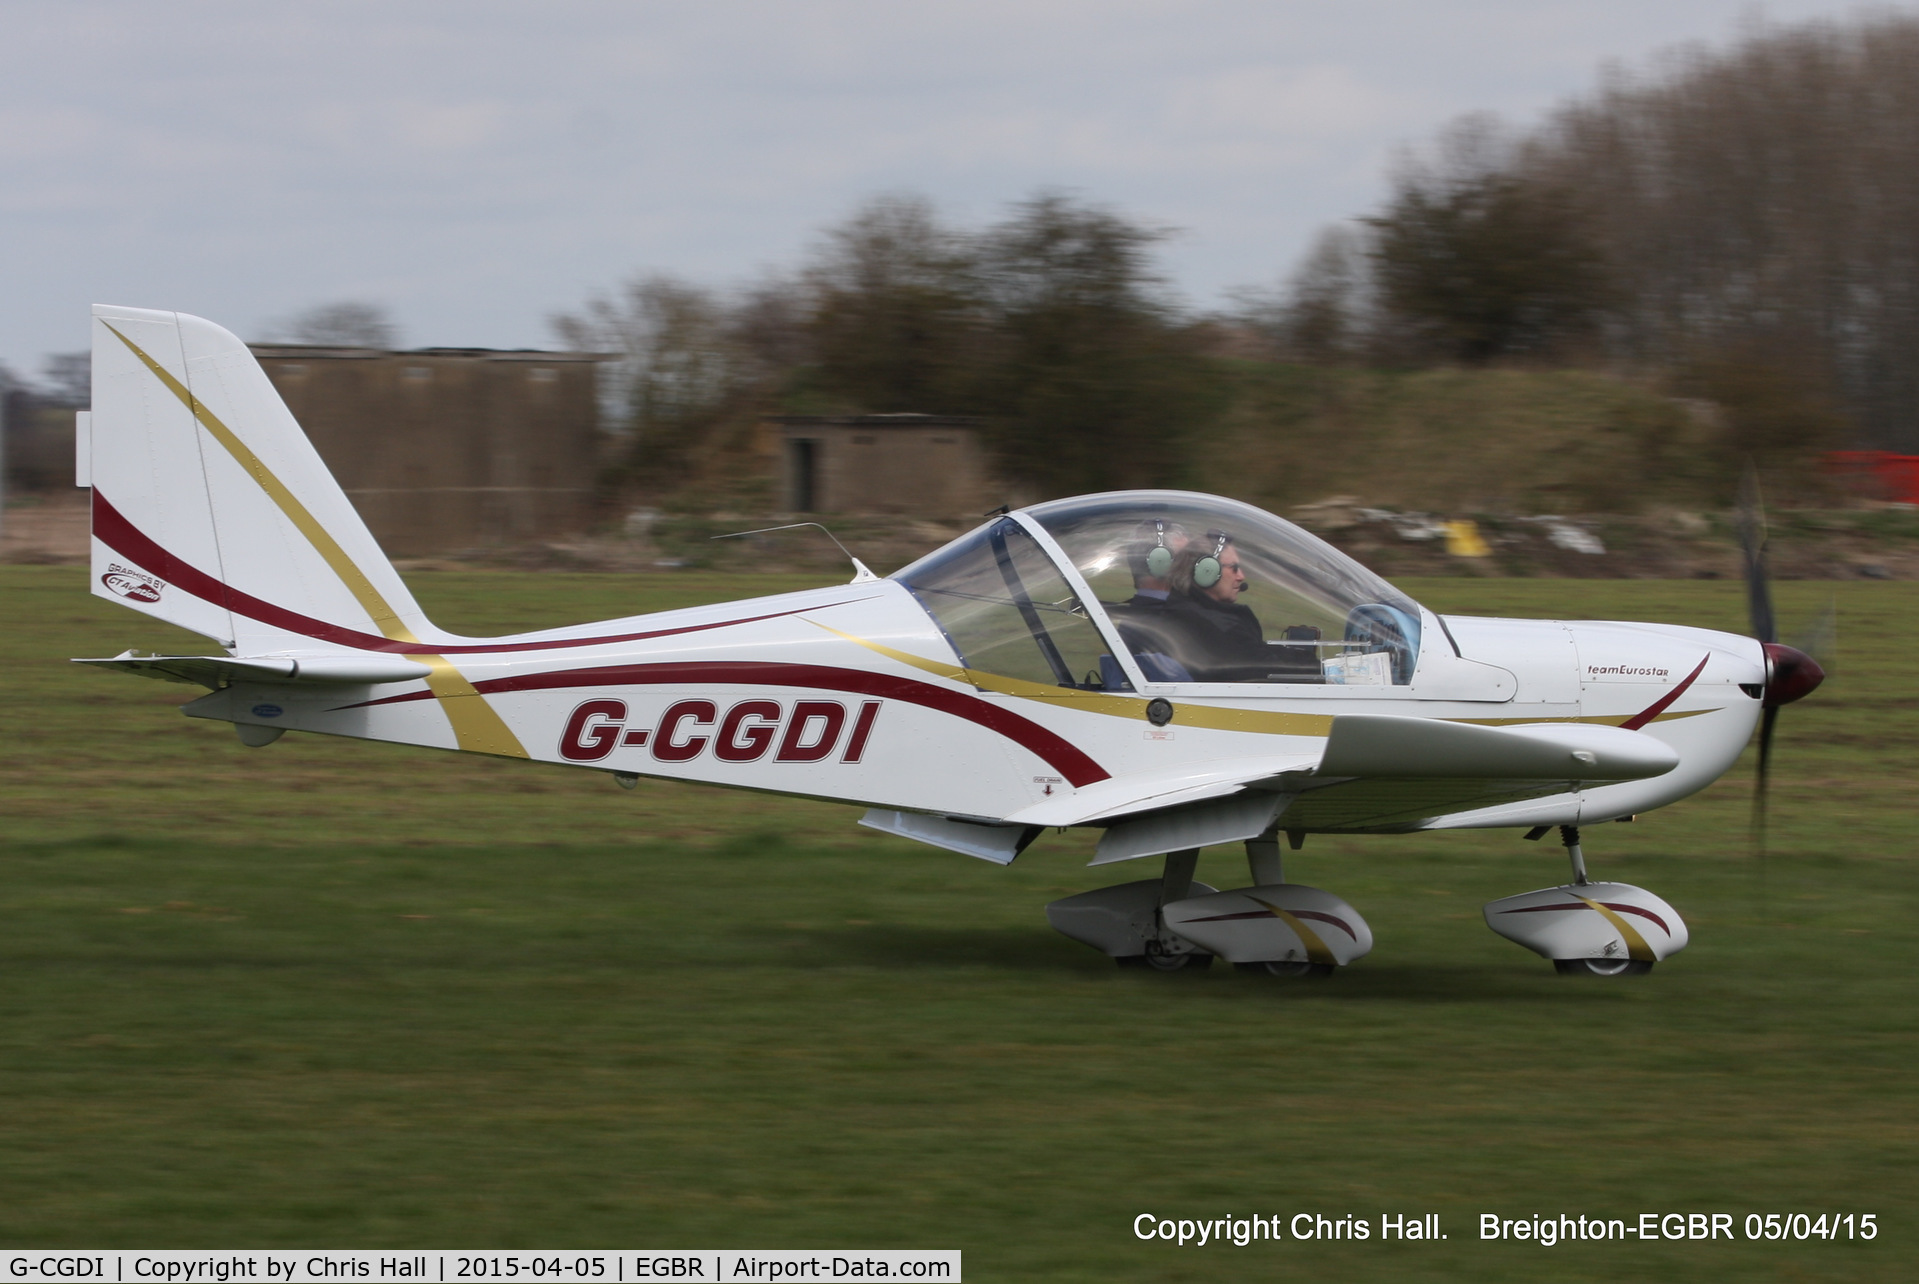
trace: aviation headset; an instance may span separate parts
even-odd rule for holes
[[[1171,570],[1174,558],[1172,550],[1167,547],[1165,542],[1166,526],[1164,519],[1154,519],[1156,546],[1147,553],[1145,565],[1150,575],[1158,579],[1165,579]]]
[[[1193,583],[1200,588],[1210,588],[1219,582],[1223,572],[1222,555],[1231,538],[1226,532],[1214,531],[1207,535],[1216,541],[1211,553],[1198,559],[1193,566]]]

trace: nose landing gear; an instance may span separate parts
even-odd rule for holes
[[[1628,975],[1641,975],[1650,971],[1653,965],[1651,961],[1630,959],[1609,959],[1586,958],[1582,959],[1553,959],[1556,972],[1562,975],[1609,977]]]
[[[1576,825],[1559,827],[1574,879],[1571,883],[1496,900],[1484,906],[1485,922],[1498,934],[1551,960],[1560,974],[1600,977],[1640,975],[1650,971],[1654,963],[1684,949],[1690,934],[1682,918],[1667,902],[1645,889],[1624,883],[1594,882],[1588,877]],[[1542,836],[1543,826],[1526,837]]]

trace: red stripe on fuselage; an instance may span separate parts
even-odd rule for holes
[[[692,661],[608,666],[475,681],[475,690],[484,695],[572,688],[680,684],[707,687],[717,684],[796,687],[892,698],[956,716],[989,729],[1021,745],[1061,772],[1072,785],[1079,788],[1109,778],[1110,774],[1068,740],[1013,711],[966,693],[894,675],[820,665],[751,661]],[[359,708],[432,698],[430,692],[412,692],[342,707]]]
[[[1626,730],[1637,731],[1652,722],[1683,694],[1702,673],[1710,659],[1709,653],[1692,672],[1671,691],[1638,714],[1619,725]]]
[[[264,601],[232,587],[177,558],[137,530],[96,488],[93,493],[92,533],[110,547],[159,577],[191,594],[253,620],[309,638],[359,650],[410,655],[467,655],[579,648],[636,641],[709,630],[782,617],[865,599],[855,599],[751,617],[635,633],[573,639],[455,645],[388,639],[330,623]]]

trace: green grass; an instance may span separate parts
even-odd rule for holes
[[[1587,831],[1595,873],[1648,885],[1684,911],[1694,945],[1643,982],[1571,983],[1482,926],[1483,901],[1563,878],[1558,849],[1500,833],[1312,840],[1288,873],[1347,896],[1374,924],[1376,953],[1323,985],[1263,984],[1222,969],[1193,978],[1126,974],[1046,928],[1043,902],[1106,882],[1080,836],[1047,836],[1008,870],[860,831],[849,808],[645,782],[629,795],[595,774],[299,736],[250,752],[226,730],[172,712],[191,689],[81,670],[61,659],[190,640],[87,596],[78,570],[5,568],[0,801],[0,1240],[15,1246],[875,1246],[964,1248],[973,1279],[1206,1280],[1317,1274],[1364,1279],[1904,1279],[1915,1256],[1913,780],[1919,587],[1895,583],[1779,586],[1787,623],[1839,595],[1843,668],[1811,701],[1785,711],[1770,855],[1762,871],[1745,852],[1746,775],[1638,823]],[[485,632],[801,587],[803,579],[444,574],[415,577],[427,609],[447,625]],[[1874,1243],[1480,1244],[1477,1214],[1875,1211],[1885,1229]],[[1406,586],[1438,610],[1739,623],[1737,585],[1439,579]],[[1179,1248],[1135,1241],[1132,1217],[1440,1212],[1448,1241]],[[1244,863],[1215,850],[1200,877],[1236,886]]]

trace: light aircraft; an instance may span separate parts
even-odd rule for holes
[[[1131,491],[1060,500],[1006,512],[884,579],[863,567],[844,585],[503,637],[456,637],[427,620],[245,345],[222,327],[186,314],[101,305],[93,310],[93,406],[79,439],[78,483],[92,486],[92,592],[213,639],[222,655],[123,655],[79,663],[207,687],[183,713],[233,724],[244,745],[265,747],[289,729],[542,761],[598,771],[627,786],[647,776],[862,804],[865,826],[1004,865],[1050,828],[1099,830],[1094,866],[1162,857],[1159,875],[1086,892],[1046,907],[1054,927],[1126,964],[1172,971],[1226,961],[1276,976],[1327,974],[1369,952],[1373,935],[1360,913],[1333,893],[1285,881],[1281,850],[1315,834],[1516,827],[1537,839],[1557,827],[1570,859],[1571,881],[1487,904],[1488,926],[1571,972],[1610,977],[1641,972],[1688,944],[1680,914],[1649,890],[1587,876],[1579,830],[1678,802],[1729,770],[1762,720],[1762,773],[1778,708],[1819,685],[1818,664],[1774,639],[1761,562],[1752,558],[1755,637],[1660,624],[1472,618],[1434,614],[1319,538],[1243,502],[1178,491]],[[1225,892],[1193,880],[1200,848],[1244,843],[1251,885]]]

